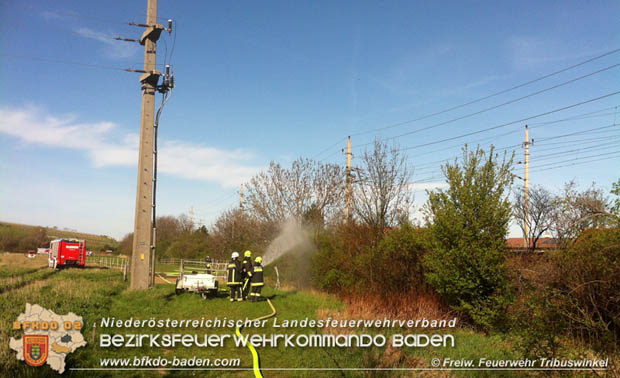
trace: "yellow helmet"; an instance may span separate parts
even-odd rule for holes
[[[258,263],[262,263],[262,257],[258,256],[257,258],[256,256],[255,262]]]
[[[244,254],[245,257],[250,257],[251,255],[251,251],[247,250],[246,250]]]

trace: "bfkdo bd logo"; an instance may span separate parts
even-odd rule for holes
[[[47,335],[24,335],[23,340],[23,356],[27,364],[31,366],[41,366],[47,361],[49,348],[49,339]]]
[[[23,338],[11,337],[9,341],[9,348],[16,352],[15,356],[17,360],[24,360],[29,366],[38,367],[47,364],[52,369],[62,374],[66,368],[65,358],[77,349],[86,345],[86,341],[81,333],[84,324],[82,318],[71,312],[65,315],[59,315],[36,304],[26,304],[26,309],[13,323],[13,331],[23,330]]]

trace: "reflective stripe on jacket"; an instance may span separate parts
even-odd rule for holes
[[[237,285],[241,284],[240,278],[241,276],[241,263],[237,260],[231,260],[228,265],[227,272],[228,273],[227,282],[228,285]]]
[[[253,266],[251,270],[251,286],[263,286],[264,284],[263,269],[262,265],[261,265],[257,263],[257,265]]]

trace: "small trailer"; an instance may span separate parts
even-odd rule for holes
[[[85,244],[84,240],[72,239],[57,239],[50,242],[50,251],[48,255],[48,267],[55,269],[59,269],[71,266],[84,267],[86,258]]]
[[[197,293],[201,295],[203,299],[206,299],[217,296],[219,289],[219,284],[214,275],[205,273],[201,274],[183,274],[176,280],[175,293],[178,295],[187,292]]]

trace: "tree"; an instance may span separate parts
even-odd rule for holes
[[[181,214],[177,217],[177,221],[179,225],[179,231],[182,232],[186,232],[193,231],[194,229],[194,224],[192,220],[185,214]]]
[[[210,253],[208,240],[207,236],[200,232],[195,232],[189,231],[181,234],[174,239],[163,255],[166,256],[172,256],[185,259],[201,258]]]
[[[291,217],[300,218],[311,209],[318,212],[323,217],[342,205],[342,200],[344,180],[344,172],[340,166],[332,164],[325,164],[311,160],[299,158],[293,162],[290,169],[284,168],[279,163],[271,162],[267,171],[261,172],[252,178],[247,186],[247,202],[249,206],[248,210],[261,220],[269,222],[282,222]]]
[[[571,181],[564,185],[563,193],[556,199],[553,215],[553,220],[551,229],[557,239],[564,244],[572,242],[586,229],[593,229],[608,226],[614,218],[611,209],[610,201],[601,188],[597,188],[593,183],[588,189],[581,191],[578,190],[575,181]]]
[[[127,233],[123,238],[120,243],[118,247],[118,252],[123,255],[130,256],[132,255],[133,243],[133,233]]]
[[[507,196],[513,177],[511,171],[513,158],[505,155],[501,161],[492,146],[488,153],[478,148],[474,151],[469,151],[467,145],[463,150],[462,162],[446,163],[442,169],[449,187],[444,190],[431,191],[425,208],[426,220],[432,236],[432,251],[425,256],[424,263],[427,270],[426,278],[429,284],[442,295],[453,308],[461,311],[476,323],[488,327],[498,319],[509,298],[508,283],[504,266],[504,255],[505,241],[511,214],[511,205]]]
[[[535,251],[539,240],[545,232],[549,231],[552,225],[554,202],[554,196],[547,190],[541,186],[533,186],[529,191],[529,200],[526,204],[523,190],[518,191],[515,196],[515,201],[513,207],[513,216],[519,226],[525,235],[527,230],[529,230],[526,236],[528,241],[527,250],[531,252]]]
[[[275,224],[262,221],[247,212],[242,212],[238,209],[232,209],[222,213],[215,222],[210,233],[210,250],[214,253],[213,257],[229,259],[231,252],[235,251],[242,252],[248,249],[257,252],[262,251],[275,234],[277,232],[277,228]]]
[[[182,232],[182,225],[181,221],[173,216],[159,216],[156,221],[157,231],[157,241],[163,241],[172,239]],[[190,219],[184,218],[188,221]]]
[[[362,165],[359,170],[360,182],[355,188],[353,196],[353,204],[355,216],[363,223],[382,234],[386,227],[393,226],[404,214],[408,214],[412,198],[412,194],[409,183],[412,175],[406,164],[406,156],[395,146],[390,147],[385,143],[375,139],[373,151],[366,150],[362,157]]]

